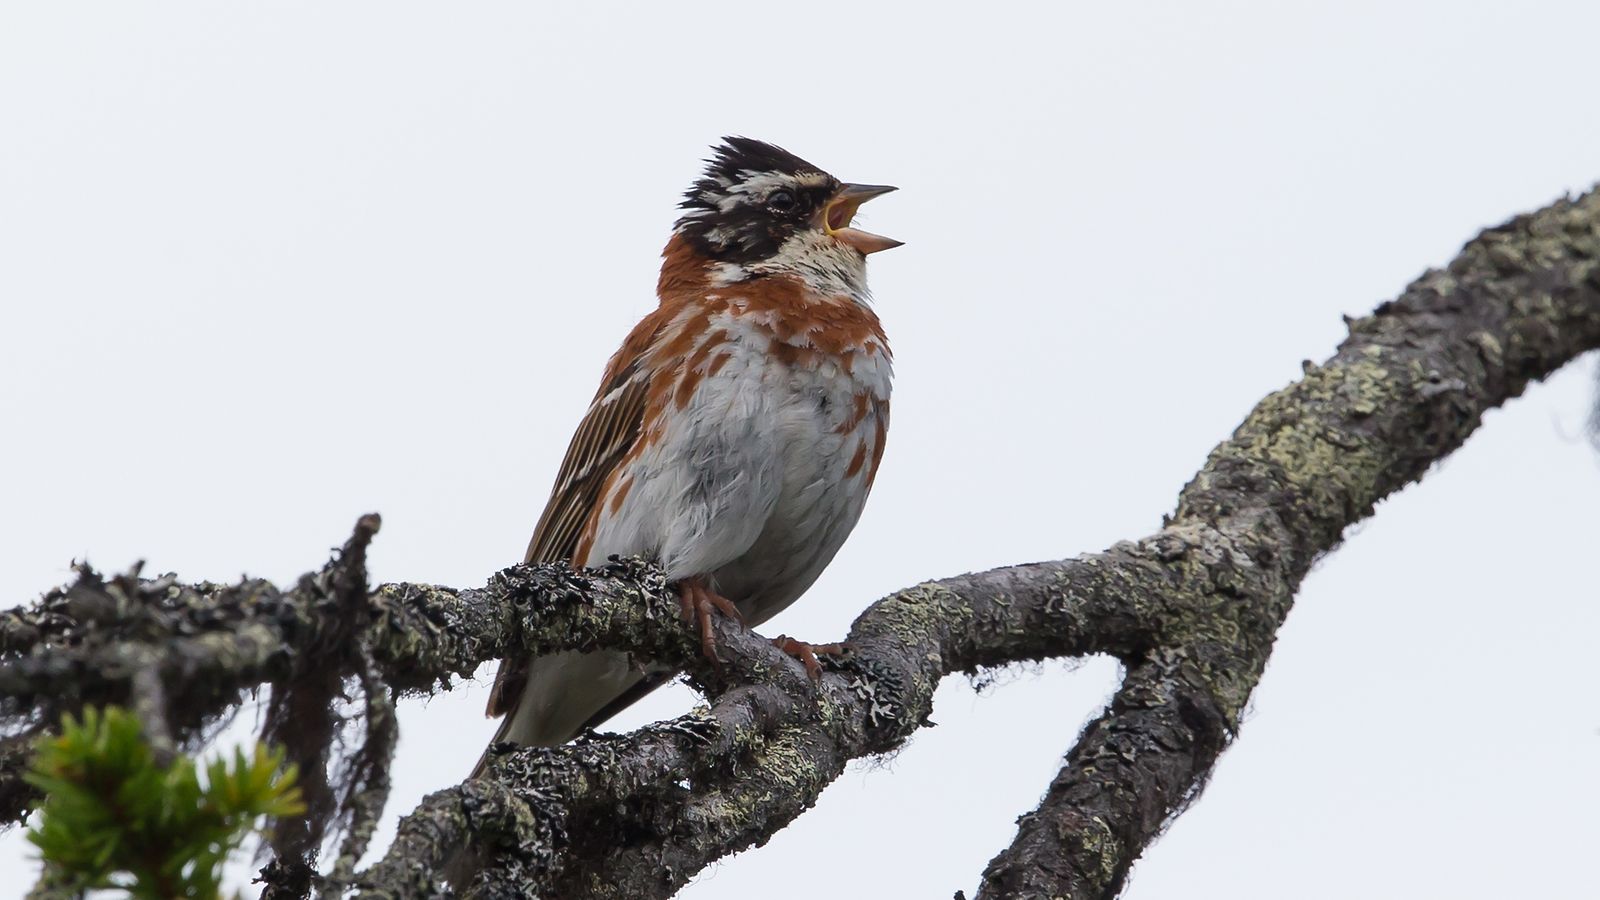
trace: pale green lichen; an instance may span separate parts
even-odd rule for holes
[[[1086,822],[1079,822],[1080,827],[1058,829],[1058,839],[1062,845],[1073,849],[1074,862],[1078,865],[1081,873],[1102,888],[1113,883],[1118,873],[1120,862],[1124,856],[1123,847],[1114,835],[1110,825],[1101,816],[1093,816]]]
[[[719,846],[744,841],[741,846],[748,846],[755,833],[765,831],[760,827],[776,815],[785,818],[783,808],[801,798],[813,798],[837,773],[822,771],[820,763],[805,751],[805,729],[790,726],[782,728],[771,734],[742,770],[732,785],[699,798],[684,810],[684,825],[690,832],[702,835],[708,843]],[[796,814],[801,810],[795,807],[788,815]]]
[[[914,646],[945,629],[958,631],[969,626],[973,617],[971,607],[957,592],[937,583],[927,582],[897,592],[881,604],[881,616],[874,616],[875,624],[893,634],[906,646]]]

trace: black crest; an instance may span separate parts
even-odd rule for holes
[[[681,207],[687,209],[705,205],[703,195],[741,181],[750,175],[760,173],[778,173],[796,175],[807,173],[825,174],[820,168],[777,146],[746,137],[730,136],[723,138],[723,143],[713,148],[713,156],[708,160],[704,175],[687,193]]]
[[[746,137],[730,136],[714,148],[703,174],[686,193],[679,207],[685,211],[677,223],[678,231],[691,239],[701,252],[716,259],[740,263],[758,260],[775,254],[786,238],[806,225],[812,215],[840,185],[838,181],[818,167],[777,146]],[[767,206],[767,199],[777,190],[787,191],[795,202],[793,206],[780,211]],[[751,190],[759,183],[765,190]]]

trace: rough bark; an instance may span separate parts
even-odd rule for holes
[[[1016,838],[984,870],[979,897],[1114,897],[1135,859],[1197,793],[1235,731],[1299,584],[1315,560],[1336,547],[1344,530],[1461,444],[1491,408],[1600,342],[1600,196],[1593,191],[1482,233],[1446,269],[1431,271],[1351,328],[1336,355],[1259,404],[1182,491],[1176,511],[1157,534],[1074,559],[1011,567],[913,586],[874,603],[853,623],[846,652],[816,681],[766,641],[723,620],[717,625],[723,665],[707,664],[658,571],[634,560],[580,573],[554,566],[510,567],[476,590],[401,584],[354,592],[357,551],[377,528],[373,516],[326,569],[286,592],[258,580],[225,587],[128,576],[107,581],[84,568],[77,583],[0,617],[0,712],[34,731],[82,702],[133,702],[158,714],[158,737],[181,747],[200,742],[246,691],[266,683],[287,696],[346,679],[362,688],[368,735],[329,782],[352,826],[325,894],[353,887],[366,897],[428,897],[446,861],[467,850],[493,862],[467,892],[480,897],[669,897],[712,860],[762,842],[808,808],[851,759],[895,750],[925,722],[942,676],[1042,658],[1107,653],[1123,661],[1127,676],[1105,712],[1084,730],[1038,808],[1022,816]],[[685,716],[622,735],[590,736],[558,749],[500,748],[485,779],[440,790],[409,815],[384,859],[361,873],[352,868],[385,796],[395,693],[434,691],[507,652],[603,648],[683,666],[709,702]],[[33,800],[14,778],[19,755],[8,742],[0,751],[0,813],[16,819]],[[313,767],[330,755],[327,734],[299,734],[279,731]]]

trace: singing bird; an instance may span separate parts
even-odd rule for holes
[[[889,417],[892,355],[866,286],[865,257],[901,243],[850,226],[859,206],[893,187],[846,183],[779,147],[744,137],[728,137],[719,145],[680,205],[681,215],[664,250],[657,290],[660,305],[636,325],[612,358],[567,453],[525,556],[527,563],[562,561],[577,567],[600,565],[613,555],[642,556],[662,565],[708,655],[714,655],[711,615],[731,615],[754,627],[794,603],[831,561],[860,517],[884,449]],[[503,660],[488,706],[489,716],[505,715],[495,741],[556,746],[605,720],[676,674],[668,669],[636,669],[622,652],[564,653]],[[812,646],[781,637],[778,644],[817,671]]]

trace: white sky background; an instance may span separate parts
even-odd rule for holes
[[[1153,531],[1187,479],[1255,402],[1334,349],[1346,314],[1363,314],[1484,227],[1600,180],[1599,7],[1590,3],[1202,3],[871,6],[813,3],[551,11],[520,3],[22,3],[0,8],[0,598],[17,604],[68,578],[70,560],[226,581],[246,572],[285,581],[318,564],[364,511],[385,516],[372,556],[375,578],[472,586],[518,558],[607,354],[653,302],[657,254],[709,143],[730,132],[776,141],[844,178],[902,187],[867,210],[866,226],[908,242],[870,265],[899,373],[890,446],[867,514],[830,571],[771,631],[833,640],[869,600],[924,578],[1090,551]],[[1135,867],[1128,898],[1592,897],[1600,722],[1595,686],[1595,529],[1600,463],[1580,436],[1591,389],[1587,360],[1492,415],[1465,449],[1380,510],[1307,580],[1241,733],[1200,802]],[[852,767],[806,816],[761,848],[708,869],[682,897],[943,897],[968,889],[1041,794],[1077,731],[1115,687],[1115,666],[1099,660],[1009,674],[980,698],[958,678],[939,690],[933,728],[892,759]],[[396,789],[383,838],[421,795],[464,776],[486,739],[487,669],[470,689],[404,707]],[[18,832],[0,837],[0,896],[20,896],[33,876]],[[632,710],[619,727],[683,712],[693,697],[680,687]]]

